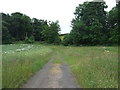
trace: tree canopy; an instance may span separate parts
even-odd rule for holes
[[[94,0],[95,2],[84,2],[83,4],[79,4],[76,8],[75,12],[74,13],[75,17],[71,22],[72,29],[69,35],[69,37],[67,35],[64,39],[64,42],[68,43],[67,45],[71,44],[71,43],[75,45],[102,45],[113,44],[117,44],[119,36],[118,31],[118,26],[117,22],[118,18],[118,8],[116,8],[120,5],[118,5],[115,7],[110,11],[108,12],[104,10],[108,7],[107,6],[106,3],[102,0],[102,2],[97,2]],[[70,38],[71,39],[66,39],[69,38]]]
[[[32,19],[28,16],[19,12],[15,12],[10,15],[9,14],[1,13],[2,15],[2,33],[3,31],[2,36],[2,38],[3,44],[14,43],[12,42],[19,41],[25,41],[27,43],[33,43],[35,41],[44,42],[48,43],[59,44],[60,42],[59,34],[60,28],[59,23],[58,21],[54,22],[49,21],[45,20],[38,19],[36,18],[32,18]]]
[[[76,8],[74,13],[75,17],[72,19],[71,24],[72,29],[70,33],[64,36],[64,38],[62,42],[62,44],[67,45],[109,45],[118,44],[118,43],[120,36],[118,29],[120,25],[119,22],[118,16],[120,15],[120,2],[117,3],[115,7],[111,8],[113,9],[108,12],[104,10],[108,7],[107,6],[106,3],[102,0],[94,0],[91,2],[84,2],[83,4],[79,4]],[[30,17],[24,14],[19,12],[15,12],[10,15],[9,14],[1,13],[2,15],[2,38],[3,44],[13,43],[17,41],[24,41],[27,43],[33,43],[34,41],[50,43],[51,44],[60,44],[61,42],[59,31],[61,30],[60,28],[59,21],[54,21],[56,22],[33,18],[31,19]]]

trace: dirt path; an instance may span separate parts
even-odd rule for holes
[[[54,60],[54,56],[52,56],[50,61],[45,65],[43,69],[38,72],[29,80],[28,81],[22,88],[76,88],[80,87],[76,84],[76,81],[67,65],[63,60],[63,63],[61,64],[57,64],[59,63],[53,64],[52,61]]]

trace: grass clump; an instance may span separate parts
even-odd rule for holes
[[[53,64],[62,64],[62,61],[57,59],[55,59],[54,61],[53,59]]]

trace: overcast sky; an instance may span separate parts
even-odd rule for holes
[[[71,29],[71,26],[70,28],[72,18],[74,18],[74,14],[73,14],[75,10],[76,6],[77,6],[85,1],[88,1],[86,0],[1,0],[0,3],[0,10],[1,10],[0,12],[8,13],[10,14],[14,12],[20,12],[29,16],[32,18],[34,17],[35,18],[47,20],[54,21],[58,20],[61,28],[61,33],[69,33]],[[107,11],[112,10],[110,9],[116,5],[116,4],[115,0],[105,0],[107,5],[108,5],[108,7]],[[87,0],[89,1],[91,0]]]

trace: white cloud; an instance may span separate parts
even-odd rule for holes
[[[0,12],[8,13],[10,14],[14,12],[20,12],[25,14],[31,17],[32,18],[34,17],[40,19],[45,19],[53,21],[59,20],[60,25],[61,27],[61,31],[62,29],[61,33],[65,33],[70,32],[71,29],[70,24],[73,17],[74,19],[74,15],[73,12],[75,11],[75,7],[79,5],[78,4],[82,3],[88,0],[1,0],[0,3],[1,3],[0,8],[1,11]],[[115,7],[115,0],[105,0],[109,7],[107,10],[109,11],[114,5]]]

